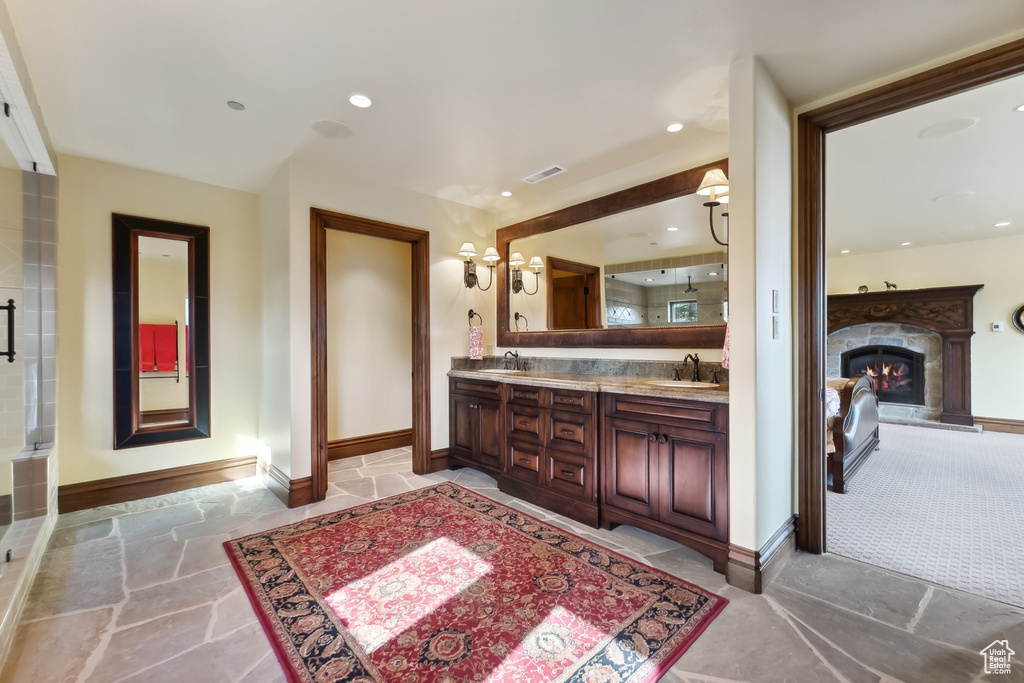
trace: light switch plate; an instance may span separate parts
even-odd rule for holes
[[[779,313],[779,290],[773,288],[772,293],[772,313]]]
[[[772,339],[778,339],[780,335],[780,321],[779,316],[775,315],[772,318],[773,329],[772,330]]]
[[[1004,331],[1004,327],[1002,322],[993,322],[991,326],[992,327],[992,331],[996,332],[1000,332]]]

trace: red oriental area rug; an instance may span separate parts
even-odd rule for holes
[[[539,521],[454,484],[444,483],[224,543],[225,547],[290,681],[317,683],[520,681],[630,682],[655,681],[676,661],[728,602],[721,597]]]

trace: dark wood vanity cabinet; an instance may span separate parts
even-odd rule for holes
[[[510,388],[505,410],[509,464],[507,476],[499,477],[499,489],[592,526],[598,526],[597,465],[597,400],[594,392],[526,386],[512,384]]]
[[[690,546],[711,557],[719,569],[724,569],[728,554],[728,405],[676,399],[604,394],[602,398],[604,421],[602,440],[602,485],[601,524],[606,528],[625,523],[658,533]]]
[[[456,466],[465,465],[479,469],[495,477],[505,471],[503,415],[501,385],[494,382],[481,382],[452,378],[450,382],[450,443],[449,458]]]

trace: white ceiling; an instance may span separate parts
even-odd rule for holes
[[[500,3],[487,0],[345,0],[176,0],[172,2],[125,0],[5,0],[56,150],[249,191],[258,191],[286,159],[295,156],[327,163],[354,175],[498,211],[513,202],[525,207],[549,194],[689,146],[728,127],[728,65],[746,55],[759,55],[789,100],[796,106],[1024,29],[1024,4],[1018,0],[985,0],[984,9],[963,0],[865,0],[858,2],[803,0],[697,2],[693,0],[522,0]],[[310,128],[319,120],[341,120],[352,132],[345,138],[324,138]],[[565,165],[570,171],[534,187],[518,179],[553,164]],[[347,102],[352,93],[365,93],[375,101],[370,109],[357,109]],[[680,134],[664,132],[673,120],[687,125]],[[245,112],[229,110],[227,100],[243,101]]]
[[[909,241],[909,248],[992,238],[1013,234],[1024,234],[1024,204],[1020,201],[1024,178],[1020,155],[1024,147],[1024,113],[1014,109],[1024,104],[1024,76],[1020,76],[829,134],[826,141],[826,224],[828,257],[837,257],[846,249],[851,255],[893,250]],[[1001,222],[1010,222],[1010,226],[993,227]]]

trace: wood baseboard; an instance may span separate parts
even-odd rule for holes
[[[975,425],[981,425],[985,431],[999,432],[1019,434],[1024,434],[1024,420],[1019,420],[999,418],[977,417],[974,418]]]
[[[176,492],[196,487],[219,483],[255,476],[257,456],[247,456],[154,471],[58,486],[58,512],[63,513],[70,512]]]
[[[413,442],[412,428],[399,430],[334,440],[328,442],[328,460],[333,460],[367,454],[400,447],[411,446]]]
[[[312,476],[292,480],[280,470],[271,464],[259,461],[258,465],[259,475],[264,486],[273,493],[289,508],[299,507],[313,502]]]
[[[729,584],[753,593],[760,594],[773,581],[794,551],[797,517],[793,514],[757,552],[743,547],[730,544],[726,578]]]
[[[432,473],[450,468],[449,463],[449,448],[444,448],[431,451],[431,455],[430,466],[428,472]]]

